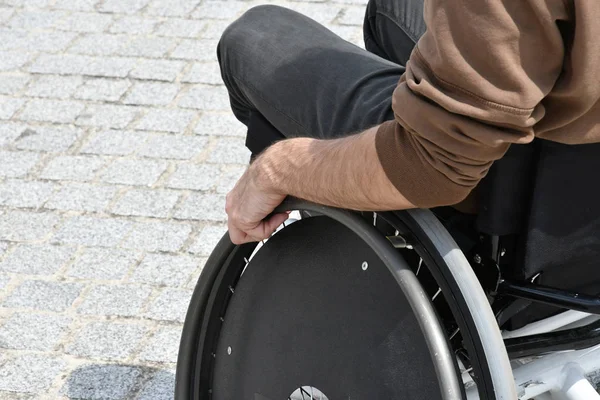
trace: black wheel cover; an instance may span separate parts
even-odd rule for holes
[[[215,367],[212,385],[212,400],[242,399],[255,400],[272,400],[287,399],[294,390],[302,386],[313,386],[325,393],[329,400],[415,399],[432,400],[441,398],[434,365],[419,325],[408,302],[388,269],[360,237],[339,223],[325,217],[318,217],[296,222],[270,239],[251,261],[238,283],[228,306],[215,355]]]

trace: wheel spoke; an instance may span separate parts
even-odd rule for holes
[[[418,264],[418,267],[415,275],[418,276],[423,262],[423,260],[421,257]]]
[[[452,340],[460,331],[459,327],[458,329],[457,327],[456,330],[450,335],[449,340]]]

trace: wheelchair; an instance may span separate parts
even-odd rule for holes
[[[266,241],[235,246],[226,233],[209,257],[192,296],[183,329],[176,371],[175,399],[180,400],[300,400],[387,399],[586,400],[600,399],[595,387],[600,379],[600,271],[597,264],[600,253],[600,189],[591,182],[589,174],[600,166],[600,145],[572,146],[538,140],[527,146],[513,146],[502,160],[497,161],[477,188],[478,212],[470,215],[449,207],[391,212],[364,212],[336,209],[288,197],[278,210],[294,210],[292,217]],[[247,145],[255,155],[269,143]]]

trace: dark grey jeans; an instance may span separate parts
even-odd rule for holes
[[[365,50],[345,41],[312,19],[285,8],[269,5],[252,8],[227,28],[219,43],[217,52],[223,79],[229,92],[232,109],[238,119],[248,126],[253,112],[261,115],[286,137],[305,136],[321,138],[332,138],[356,133],[393,118],[391,103],[392,95],[415,43],[425,30],[423,18],[423,0],[371,0],[367,6],[364,27]]]

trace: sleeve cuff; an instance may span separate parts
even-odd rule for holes
[[[436,169],[419,154],[418,144],[407,130],[395,120],[391,120],[380,125],[375,138],[376,151],[380,162],[388,178],[401,194],[415,206],[421,208],[430,208],[441,206],[457,204],[466,198],[474,186],[466,186],[455,183]]]

